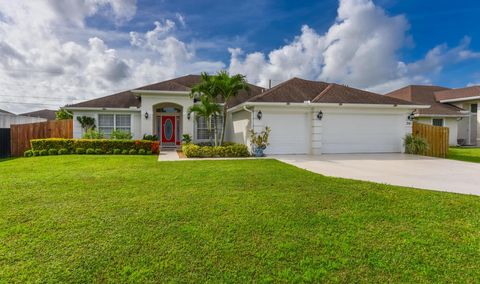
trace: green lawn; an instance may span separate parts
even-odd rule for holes
[[[480,197],[411,189],[321,176],[272,160],[157,162],[154,156],[57,156],[5,160],[0,162],[0,282],[249,282],[387,282],[477,282],[480,278]]]
[[[480,148],[468,148],[454,147],[450,147],[449,150],[448,157],[446,158],[451,159],[464,161],[480,163]]]

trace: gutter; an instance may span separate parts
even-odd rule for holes
[[[135,94],[146,95],[164,94],[177,95],[188,95],[191,93],[188,91],[170,91],[152,90],[131,90],[129,91]]]
[[[114,108],[96,107],[65,107],[63,108],[67,110],[78,111],[124,111],[137,112],[141,111],[140,108]]]
[[[474,96],[472,97],[467,97],[451,99],[440,100],[438,101],[442,103],[457,102],[465,101],[476,100],[480,100],[480,96]]]

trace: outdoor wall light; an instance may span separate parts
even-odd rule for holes
[[[322,120],[323,116],[323,112],[321,111],[319,111],[317,115],[317,119],[320,120]]]
[[[144,116],[146,120],[147,118],[148,120],[149,115],[148,112],[145,112]]]
[[[413,121],[415,116],[414,115],[413,111],[408,117],[409,122],[410,121]]]
[[[258,111],[257,116],[258,120],[261,120],[263,115],[262,112],[263,111]]]

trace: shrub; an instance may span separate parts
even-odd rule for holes
[[[185,155],[190,158],[195,157],[201,158],[216,157],[246,157],[250,156],[247,146],[242,144],[230,144],[222,146],[203,146],[192,144],[185,144],[182,146],[182,150]]]
[[[146,134],[143,136],[143,140],[154,141],[158,141],[158,136],[156,135],[150,135]]]
[[[113,130],[110,136],[110,139],[119,140],[131,140],[132,138],[132,134],[129,132],[121,130]]]
[[[40,156],[47,156],[48,155],[48,151],[46,150],[40,150],[39,153]]]
[[[109,155],[113,154],[113,150],[108,150],[108,152],[107,150],[105,154]]]
[[[143,149],[139,149],[138,152],[139,155],[145,155],[146,153],[147,152]]]
[[[136,155],[137,154],[137,150],[133,149],[129,150],[128,154],[129,152],[129,155]]]
[[[95,150],[95,154],[103,154],[106,152],[102,150],[103,149],[98,148],[96,149]]]
[[[157,142],[151,142],[151,146],[149,150],[153,153],[155,154],[159,154],[160,146],[160,142],[156,141]]]
[[[414,136],[410,134],[404,138],[404,140],[405,152],[409,154],[424,155],[425,155],[429,148],[428,142],[423,138],[418,136]]]
[[[121,153],[124,155],[126,155],[130,152],[128,150],[124,149],[124,151],[123,149]]]
[[[78,154],[85,154],[85,149],[83,148],[76,148],[75,153]]]
[[[32,157],[33,155],[33,151],[32,150],[28,150],[24,152],[24,157]]]
[[[86,154],[95,154],[95,150],[93,148],[89,148],[86,150]]]
[[[97,149],[102,149],[105,153],[110,150],[116,149],[125,150],[135,149],[136,150],[144,149],[145,151],[154,150],[158,153],[159,145],[158,141],[130,140],[122,140],[100,139],[71,139],[51,138],[46,139],[37,139],[31,140],[32,150],[55,149],[59,150],[63,148],[67,149],[70,152],[75,152],[75,149],[80,148],[86,149],[90,148]]]
[[[48,153],[50,155],[58,155],[58,150],[56,149],[52,149],[54,148],[50,149],[49,148]]]
[[[40,154],[38,150],[32,150],[33,156],[39,156]]]
[[[68,149],[64,148],[63,148],[59,150],[58,149],[58,154],[60,155],[64,155],[69,154],[69,153]]]
[[[91,129],[90,129],[85,133],[83,134],[82,138],[87,139],[104,139],[105,137],[103,133],[102,132]]]
[[[182,136],[182,140],[183,144],[188,144],[192,142],[192,139],[190,135],[188,134],[183,134]]]
[[[150,150],[147,150],[146,153],[146,155],[151,155],[154,153]]]
[[[118,155],[122,153],[122,150],[117,148],[115,148],[114,150],[113,148],[113,153],[114,155]]]

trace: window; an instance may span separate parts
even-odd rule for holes
[[[473,113],[477,113],[478,111],[478,104],[472,104],[470,105],[471,109],[472,114]]]
[[[208,131],[208,126],[206,122],[204,117],[201,117],[197,116],[195,122],[196,120],[196,139],[199,140],[208,140],[210,139]],[[222,116],[216,116],[216,126],[217,124],[218,135],[221,135],[222,128],[223,118]],[[214,126],[214,122],[212,118],[211,126],[212,134],[211,132],[212,139],[214,136],[214,132],[213,134]]]
[[[111,133],[114,129],[129,132],[131,133],[131,114],[98,114],[98,130],[104,134],[106,138],[110,138]]]
[[[441,118],[435,118],[433,119],[432,120],[432,125],[437,126],[444,126],[444,120]]]
[[[112,114],[99,114],[98,117],[98,130],[103,133],[104,133],[106,138],[109,138],[111,133],[114,129],[114,115]]]

